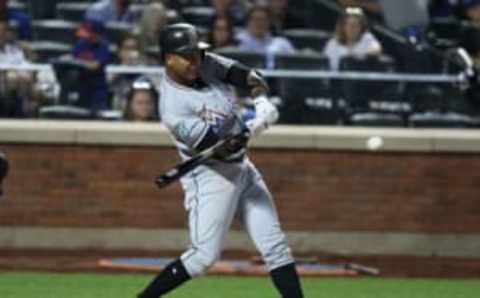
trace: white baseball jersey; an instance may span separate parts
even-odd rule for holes
[[[248,158],[243,156],[246,152],[239,152],[228,161],[215,161],[199,166],[180,180],[185,193],[185,207],[188,212],[191,246],[181,257],[182,261],[190,276],[196,276],[205,272],[218,258],[222,249],[225,236],[235,215],[239,217],[255,245],[262,255],[267,266],[271,270],[293,262],[291,254],[284,234],[281,230],[273,200],[260,174]],[[188,158],[194,154],[194,148],[200,143],[210,127],[221,137],[240,132],[242,125],[236,114],[236,99],[233,88],[223,82],[233,61],[213,54],[206,54],[201,65],[201,78],[207,85],[196,88],[188,87],[175,82],[165,74],[162,79],[159,90],[160,96],[159,103],[161,119],[170,131],[183,159]]]
[[[165,74],[162,80],[159,91],[161,95],[159,104],[160,110],[160,117],[173,136],[182,158],[186,159],[194,155],[194,149],[200,143],[210,127],[221,137],[231,134],[239,133],[242,125],[237,115],[237,107],[236,96],[233,88],[222,81],[226,76],[228,69],[235,61],[213,54],[207,53],[203,61],[200,70],[201,79],[207,84],[199,88],[192,88],[178,84]],[[238,158],[237,154],[231,158]]]

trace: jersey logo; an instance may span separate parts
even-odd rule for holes
[[[225,121],[225,120],[228,116],[227,114],[217,111],[210,109],[209,109],[204,105],[202,109],[199,114],[199,115],[203,121],[210,125],[215,129],[217,129],[221,127]]]

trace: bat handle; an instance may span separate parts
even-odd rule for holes
[[[180,172],[176,169],[173,169],[157,177],[155,181],[156,185],[160,188],[163,188],[167,186],[173,182],[174,180],[175,182],[175,178],[179,173]]]
[[[159,177],[157,177],[155,181],[156,185],[160,188],[163,188],[170,184],[170,183],[167,179],[163,179],[165,178],[161,176]]]

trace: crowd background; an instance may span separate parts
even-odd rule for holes
[[[480,0],[412,0],[408,1],[370,0],[310,0],[300,1],[278,0],[98,0],[52,0],[46,1],[24,0],[0,0],[0,65],[4,66],[0,72],[0,118],[43,118],[157,121],[155,84],[159,79],[157,75],[146,75],[142,72],[112,73],[106,71],[107,66],[116,65],[134,67],[161,66],[157,41],[162,28],[167,24],[183,21],[195,24],[213,50],[259,68],[274,70],[280,69],[432,74],[457,74],[464,71],[462,63],[454,56],[458,47],[466,49],[476,66],[480,65]],[[309,79],[283,77],[270,79],[272,98],[281,110],[281,123],[298,124],[470,127],[479,127],[480,93],[475,83],[471,85],[433,82],[344,80],[327,78]],[[32,71],[12,68],[33,63],[52,65],[48,69]]]

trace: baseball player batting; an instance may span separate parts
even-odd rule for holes
[[[190,279],[203,274],[219,258],[225,237],[233,218],[237,215],[265,261],[275,286],[283,298],[299,298],[303,296],[296,268],[285,235],[282,231],[272,197],[261,175],[246,155],[246,147],[249,137],[258,135],[278,119],[278,112],[265,96],[267,85],[257,72],[237,62],[206,51],[210,45],[200,41],[198,31],[190,24],[181,23],[167,26],[161,33],[160,39],[161,53],[166,70],[159,87],[160,98],[159,103],[160,117],[174,139],[181,157],[185,160],[228,139],[213,157],[187,173],[180,181],[185,193],[184,205],[188,213],[191,245],[189,249],[164,269],[137,297],[144,298],[156,298],[166,294]],[[252,119],[244,120],[238,114],[236,98],[233,87],[248,89],[254,98],[256,116]],[[240,138],[230,138],[239,134]]]

